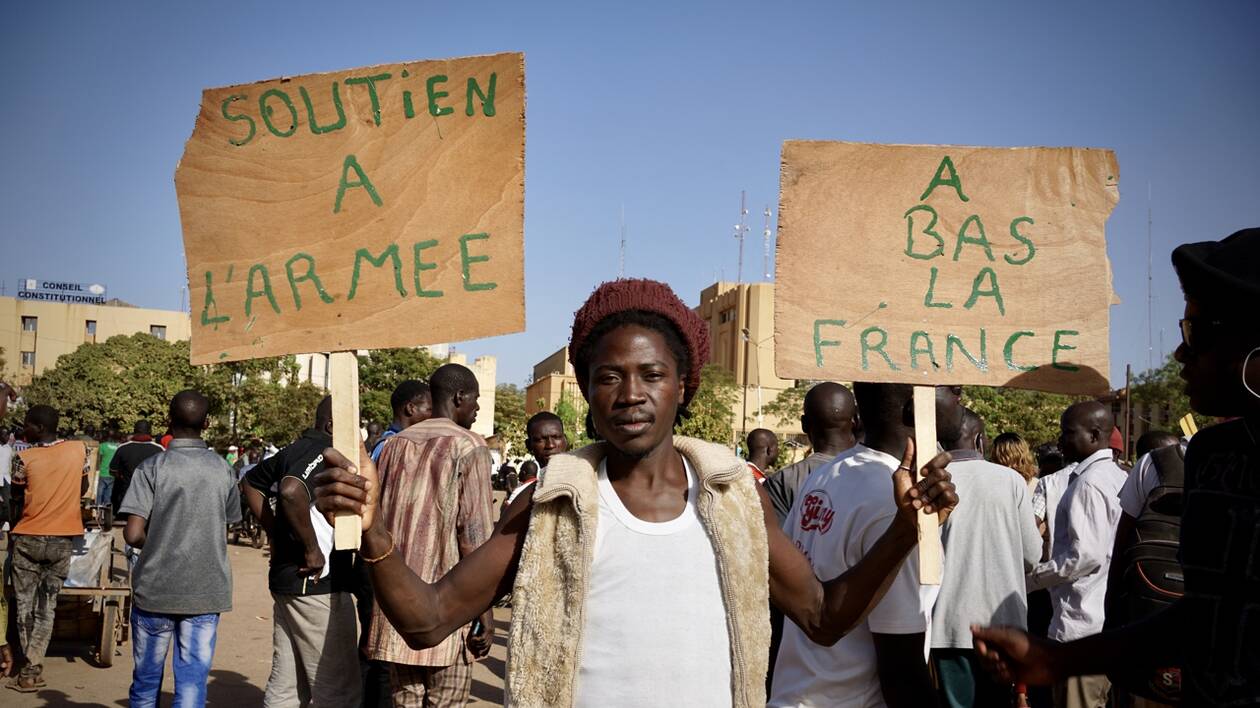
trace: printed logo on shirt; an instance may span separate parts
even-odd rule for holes
[[[831,501],[825,491],[817,490],[807,495],[802,504],[801,531],[812,531],[816,530],[824,534],[830,529],[835,513]]]
[[[321,464],[322,464],[324,459],[322,453],[316,456],[306,467],[302,475],[302,479],[304,480],[308,479],[312,472]]]

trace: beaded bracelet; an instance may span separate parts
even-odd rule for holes
[[[364,563],[371,565],[378,563],[391,555],[395,549],[395,542],[392,533],[387,531],[390,541],[389,547],[385,553],[375,558],[371,558],[363,557]]]

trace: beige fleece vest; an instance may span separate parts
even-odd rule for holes
[[[586,597],[593,557],[598,508],[597,469],[605,454],[603,444],[595,444],[552,459],[534,494],[529,530],[524,543],[513,590],[513,615],[509,638],[508,697],[513,705],[532,708],[572,706],[581,659]],[[732,673],[732,704],[738,708],[765,706],[765,681],[770,641],[768,555],[767,534],[759,495],[746,463],[722,446],[690,438],[674,437],[674,446],[692,464],[700,481],[699,514],[713,545],[728,622]]]

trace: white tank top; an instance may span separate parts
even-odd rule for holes
[[[688,482],[687,506],[680,517],[658,524],[637,519],[627,510],[609,481],[603,462],[597,470],[600,498],[596,543],[585,612],[585,622],[575,705],[579,708],[602,707],[731,706],[731,666],[727,617],[721,593],[714,551],[700,520],[696,503],[699,486],[694,470],[684,458]]]

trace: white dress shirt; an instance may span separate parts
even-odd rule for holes
[[[1032,506],[1034,515],[1037,521],[1046,523],[1051,553],[1053,552],[1054,530],[1057,510],[1070,481],[1073,473],[1078,468],[1078,463],[1070,463],[1065,468],[1040,478],[1033,493]]]
[[[1072,473],[1066,490],[1056,509],[1051,557],[1049,561],[1039,564],[1028,577],[1028,590],[1049,588],[1054,612],[1048,632],[1050,640],[1067,641],[1101,632],[1104,622],[1104,605],[1107,577],[1116,528],[1121,512],[1118,495],[1127,475],[1113,462],[1111,449],[1103,449],[1089,456]]]

